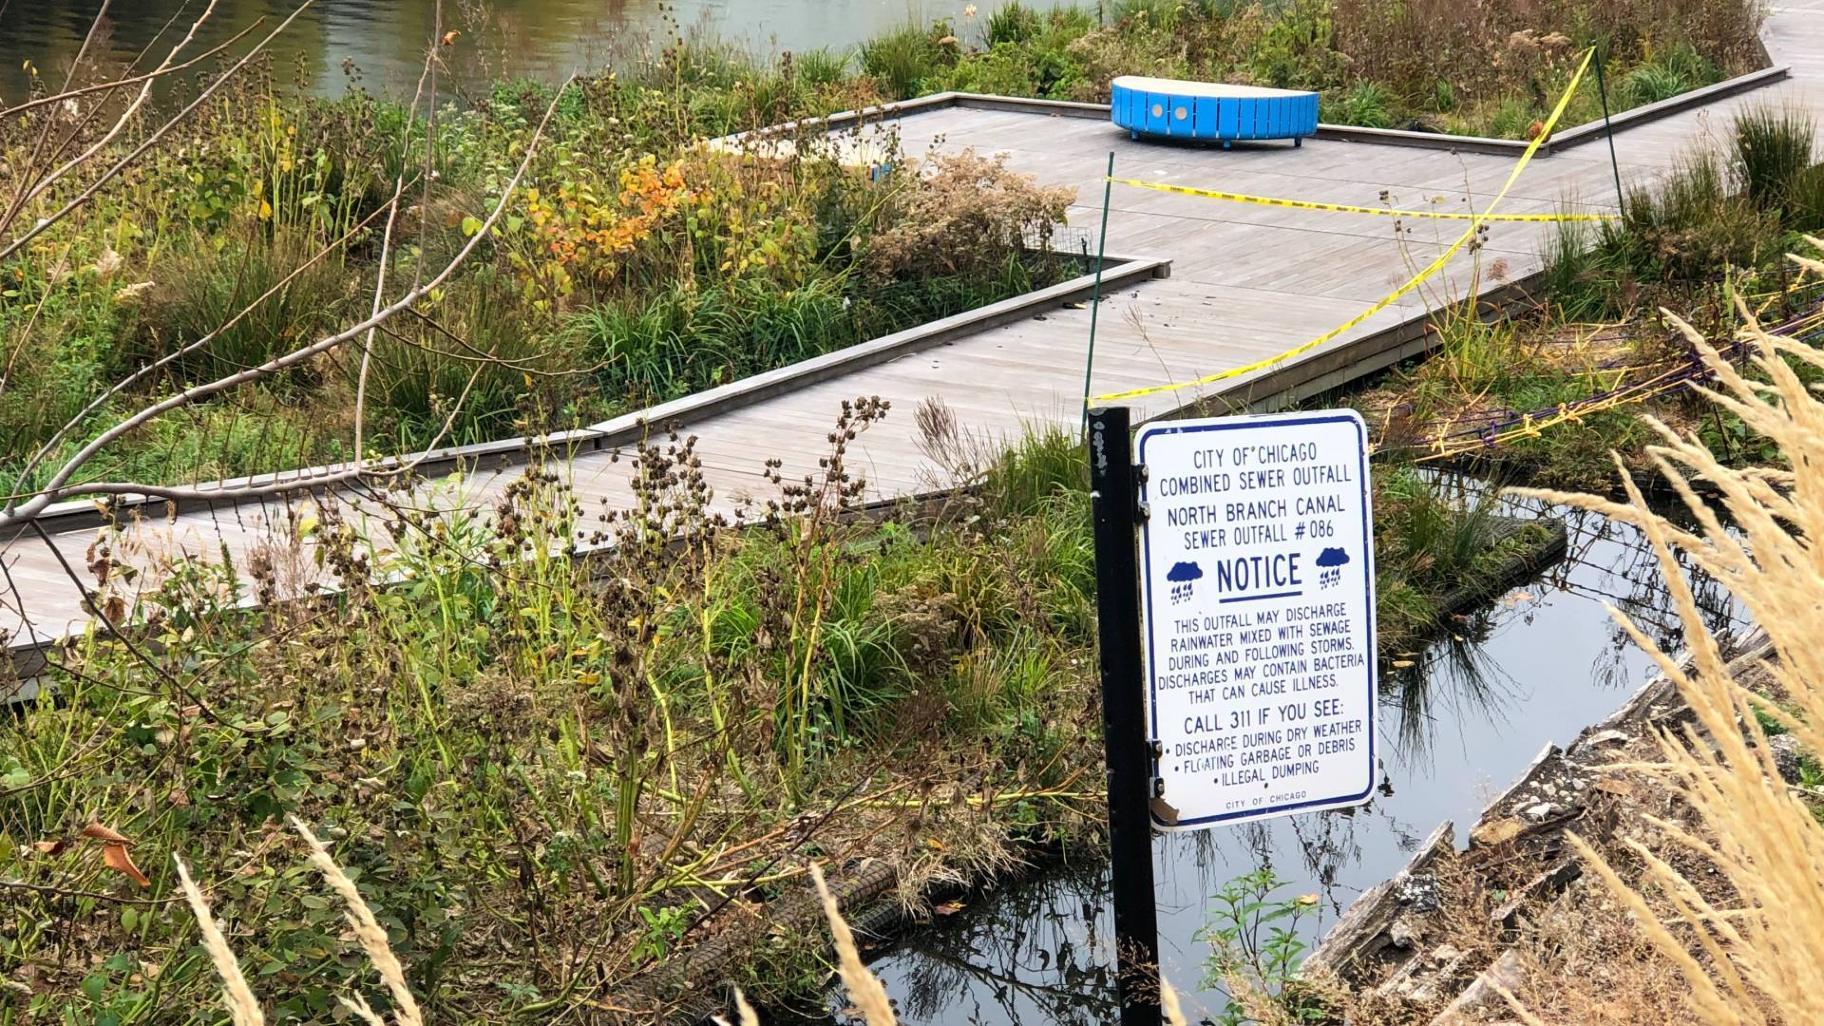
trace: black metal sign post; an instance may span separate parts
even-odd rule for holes
[[[1088,410],[1088,442],[1096,567],[1100,662],[1104,724],[1114,920],[1121,1026],[1160,1026],[1157,922],[1151,840],[1152,756],[1144,708],[1137,547],[1139,499],[1132,453],[1129,410],[1124,407],[1105,407]]]

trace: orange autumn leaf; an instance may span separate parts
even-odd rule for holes
[[[103,847],[103,861],[109,867],[131,878],[142,888],[150,886],[150,881],[134,863],[125,845],[116,843],[105,843]]]
[[[106,843],[124,845],[131,843],[131,839],[123,835],[98,821],[94,821],[82,829],[83,836],[102,841]]]
[[[142,888],[150,886],[150,881],[134,863],[127,848],[132,839],[97,821],[93,821],[82,829],[82,835],[102,842],[102,859],[106,866],[131,878]]]

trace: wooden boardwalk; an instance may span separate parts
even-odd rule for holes
[[[1396,288],[1454,239],[1464,222],[1424,221],[1398,226],[1386,219],[1237,204],[1115,186],[1108,223],[1108,251],[1168,258],[1170,277],[1123,286],[1101,308],[1092,394],[1192,379],[1271,356],[1345,322]],[[1016,438],[1032,424],[1076,424],[1081,407],[1090,311],[1082,303],[948,341],[725,412],[687,420],[720,504],[772,494],[761,475],[767,458],[782,458],[787,475],[813,471],[843,399],[885,397],[893,411],[858,441],[852,462],[880,499],[925,491],[942,480],[925,451],[913,412],[924,402],[942,403],[962,427],[984,441]],[[904,116],[893,124],[908,154],[931,149],[1005,154],[1013,168],[1077,190],[1071,224],[1093,230],[1101,219],[1102,175],[1112,149],[1118,175],[1235,192],[1362,205],[1466,211],[1483,206],[1513,168],[1513,155],[1453,152],[1446,148],[1326,139],[1228,150],[1131,140],[1102,117],[1067,116],[1035,110],[955,104]],[[1444,274],[1354,330],[1291,363],[1199,388],[1134,400],[1140,420],[1170,414],[1194,403],[1238,409],[1288,401],[1371,372],[1424,347],[1418,328],[1428,310],[1465,296],[1476,280],[1485,292],[1535,273],[1550,224],[1495,223],[1479,256],[1460,254]],[[1788,105],[1824,112],[1824,0],[1796,0],[1776,6],[1763,35],[1773,62],[1791,69],[1785,80],[1616,132],[1615,144],[1624,180],[1649,180],[1693,148],[1721,142],[1736,111],[1750,105]],[[30,532],[0,543],[11,584],[0,580],[0,631],[17,649],[50,643],[87,627],[79,590],[41,539]],[[278,532],[288,538],[282,506],[254,503],[185,512],[171,522],[155,514],[124,532],[132,561],[152,571],[175,554],[243,558]],[[1597,212],[1616,208],[1608,148],[1598,140],[1538,157],[1510,193],[1503,212],[1549,212],[1567,203]],[[570,478],[586,509],[630,506],[626,465],[597,452],[573,457]],[[511,468],[475,473],[425,499],[439,503],[485,503],[517,474]],[[49,522],[58,549],[79,571],[96,533],[92,517]]]

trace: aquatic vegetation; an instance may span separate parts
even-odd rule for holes
[[[1208,901],[1208,923],[1196,936],[1212,948],[1205,966],[1204,988],[1221,990],[1229,1000],[1214,1021],[1220,1026],[1240,1026],[1263,1021],[1296,1022],[1322,1020],[1322,1007],[1303,989],[1297,974],[1307,946],[1298,933],[1300,920],[1318,910],[1316,895],[1280,896],[1286,885],[1270,866],[1264,866],[1225,883]]]
[[[942,68],[953,63],[959,51],[959,44],[948,22],[940,21],[927,26],[910,23],[866,42],[860,49],[860,64],[863,71],[877,80],[888,98],[905,99],[929,90],[928,84]]]
[[[1106,100],[1111,79],[1124,73],[1230,81],[1322,91],[1326,121],[1524,138],[1561,90],[1584,47],[1602,46],[1612,81],[1611,108],[1650,103],[1751,69],[1759,59],[1756,43],[1759,8],[1736,0],[1666,0],[1653,4],[1598,5],[1566,0],[1521,9],[1503,5],[1383,4],[1357,0],[1221,3],[1210,0],[1131,0],[1106,6],[1106,23],[1084,8],[1037,12],[1015,4],[989,17],[979,49],[954,40],[949,24],[908,26],[863,47],[864,64],[892,97],[951,88],[1077,100]],[[1576,96],[1568,116],[1572,124],[1600,116],[1600,98],[1592,88]]]
[[[1376,468],[1373,480],[1378,637],[1383,658],[1398,659],[1426,634],[1439,628],[1465,596],[1477,597],[1512,575],[1516,566],[1537,557],[1550,540],[1548,528],[1536,522],[1504,519],[1496,515],[1498,497],[1492,489],[1451,489],[1449,479],[1396,463]]]
[[[25,925],[3,941],[35,974],[24,1015],[178,1021],[209,1013],[234,961],[212,919],[268,925],[259,979],[276,1019],[318,1020],[379,971],[402,1019],[420,994],[431,1016],[488,1022],[594,1006],[640,973],[803,881],[802,855],[893,857],[915,882],[1003,866],[1011,840],[1093,830],[1092,597],[1081,461],[1071,432],[1043,432],[1012,456],[979,460],[959,516],[934,522],[864,517],[846,447],[888,410],[866,396],[844,406],[818,472],[796,481],[773,462],[771,506],[747,509],[747,531],[712,506],[692,442],[662,432],[626,456],[638,503],[632,511],[579,509],[554,452],[482,500],[458,473],[434,494],[447,516],[374,493],[362,518],[333,506],[292,510],[292,535],[233,567],[180,563],[135,616],[151,647],[95,632],[55,655],[41,699],[0,738],[1,888]],[[225,91],[179,142],[199,159],[162,161],[4,266],[2,428],[77,411],[123,367],[173,357],[130,403],[194,378],[228,374],[377,307],[376,273],[412,282],[473,244],[476,257],[383,331],[148,426],[86,472],[190,478],[588,422],[1028,288],[1064,264],[1041,250],[1069,197],[967,156],[913,174],[844,167],[813,152],[731,154],[698,137],[930,83],[976,59],[939,28],[861,59],[865,80],[827,56],[754,67],[716,49],[679,45],[645,67],[559,91],[518,84],[437,116],[358,96],[335,102],[281,98],[262,82]],[[1481,512],[1412,475],[1382,481],[1385,628],[1392,639],[1436,621],[1441,600],[1509,555]],[[1069,38],[1035,88],[1076,89],[1095,76],[1084,59],[1192,52],[1152,48],[1156,35],[1209,29],[1214,6],[1147,4],[1104,35],[1069,13],[1002,28],[995,50]],[[339,880],[313,842],[313,860],[351,912],[369,963],[345,958],[343,909],[303,891],[277,824],[295,814],[320,825],[351,868]],[[1295,19],[1255,21],[1274,81],[1323,72],[1327,8],[1311,4]],[[141,911],[175,896],[163,855],[181,850],[216,891],[195,925]],[[1465,333],[1451,366],[1462,379],[1509,384],[1485,338]],[[26,116],[0,124],[0,149],[18,154],[44,124]],[[104,605],[113,567],[105,532],[88,555]],[[355,394],[379,410],[364,446],[348,427]],[[247,321],[212,338],[216,321],[261,295]],[[130,845],[153,872],[144,886],[118,862]],[[27,442],[0,464],[30,485]],[[404,211],[413,244],[391,246],[393,214]],[[104,815],[122,840],[83,845]],[[33,428],[54,453],[79,442]],[[129,882],[154,897],[118,903]],[[554,142],[533,143],[548,110]]]
[[[35,216],[77,195],[76,213],[0,264],[0,466],[9,491],[28,490],[47,475],[44,457],[72,452],[122,411],[298,350],[368,315],[377,293],[403,291],[439,262],[475,246],[457,273],[404,318],[353,347],[306,360],[201,401],[188,425],[239,424],[282,407],[286,421],[310,426],[277,446],[217,437],[200,444],[214,459],[169,461],[147,447],[172,435],[164,423],[122,438],[83,475],[127,468],[148,484],[188,484],[181,474],[248,474],[342,458],[356,446],[396,451],[587,425],[657,398],[674,397],[1054,283],[1074,267],[1043,252],[1071,196],[967,155],[934,158],[933,174],[880,175],[844,164],[834,143],[812,138],[782,155],[701,146],[703,132],[748,128],[872,98],[871,86],[832,54],[785,55],[763,66],[714,42],[693,42],[560,93],[540,84],[502,84],[469,107],[436,111],[355,92],[334,100],[288,94],[260,68],[224,82],[121,182],[87,195],[75,181],[48,191],[20,215]],[[0,114],[0,154],[21,162],[58,115],[45,107]],[[485,240],[476,236],[523,160],[523,183]],[[698,339],[666,331],[713,323],[728,330]],[[910,173],[921,161],[891,152],[882,157]],[[394,189],[415,203],[390,214]],[[552,130],[530,147],[548,108]],[[132,376],[128,386],[103,400],[111,383]]]
[[[1013,249],[1044,243],[1049,226],[1026,220],[1016,234],[951,211],[977,193],[1012,202],[997,182],[922,187],[916,178],[851,174],[812,138],[779,161],[699,147],[702,138],[937,89],[957,88],[1076,99],[1098,99],[1118,73],[1185,75],[1322,89],[1328,116],[1366,124],[1524,135],[1584,44],[1603,41],[1616,83],[1656,77],[1694,84],[1745,68],[1757,15],[1735,0],[1674,0],[1616,7],[1558,0],[1521,23],[1503,9],[1397,9],[1323,0],[1268,4],[1175,1],[1043,10],[1007,4],[983,19],[909,24],[846,55],[817,50],[758,58],[729,43],[692,35],[648,53],[627,53],[560,96],[548,85],[507,81],[431,118],[426,107],[352,91],[335,100],[290,94],[258,60],[221,84],[126,176],[97,193],[84,213],[1,265],[0,469],[17,477],[33,451],[120,373],[199,339],[235,305],[273,291],[236,324],[89,420],[151,393],[162,382],[187,381],[241,366],[360,312],[370,299],[394,186],[415,197],[410,247],[389,255],[393,280],[407,280],[469,240],[548,103],[554,130],[527,173],[526,188],[463,273],[488,276],[485,290],[522,337],[511,358],[542,353],[515,395],[509,375],[494,375],[486,408],[455,404],[447,432],[431,398],[463,395],[449,352],[476,345],[453,331],[421,359],[445,369],[436,387],[389,387],[364,408],[372,436],[409,449],[437,434],[476,440],[520,424],[531,430],[586,425],[642,397],[701,387],[717,370],[673,378],[657,367],[632,370],[637,386],[598,397],[583,355],[565,350],[579,316],[602,309],[621,321],[691,290],[776,298],[868,294],[854,278],[893,279],[896,288],[863,311],[891,331],[919,311],[950,312],[1024,284],[1008,268]],[[1622,284],[1682,271],[1757,236],[1758,217],[1724,204],[1675,268],[1646,267],[1668,240],[1694,234],[1688,210],[1642,201],[1626,270],[1601,269]],[[307,423],[339,423],[345,386],[370,359],[331,357],[208,401],[225,412],[278,395]],[[1799,228],[1824,212],[1824,173],[1773,182],[1797,137],[1777,132],[1748,138],[1752,178],[1779,192],[1782,224]],[[58,112],[43,106],[0,118],[0,149],[17,162]],[[957,289],[960,267],[924,274],[914,255],[985,268],[1004,291]],[[300,463],[331,459],[354,443],[326,430],[305,437]],[[237,474],[274,468],[258,446],[208,462]],[[785,350],[823,352],[853,337],[846,329]],[[763,359],[715,360],[723,376],[768,365]],[[22,213],[65,200],[81,186],[71,179]],[[1570,116],[1593,115],[1595,97],[1582,95]],[[1025,275],[1042,281],[1051,269],[1028,264]],[[116,464],[158,465],[131,452]]]

